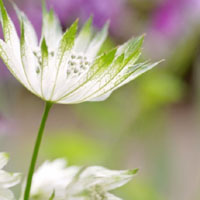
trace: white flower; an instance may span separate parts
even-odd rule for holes
[[[56,103],[69,104],[87,101],[100,101],[106,99],[113,91],[134,79],[141,74],[158,64],[159,63],[150,64],[146,62],[141,64],[137,62],[141,54],[141,48],[143,41],[143,37],[132,39],[123,45],[104,54],[98,55],[98,53],[107,36],[108,28],[107,23],[100,32],[96,34],[91,26],[92,22],[91,17],[85,24],[77,36],[76,35],[78,23],[77,21],[63,34],[58,20],[52,10],[48,12],[43,5],[43,21],[42,36],[39,43],[34,29],[27,17],[15,5],[21,26],[21,35],[20,40],[17,34],[14,26],[3,4],[2,0],[0,0],[1,14],[4,37],[4,41],[0,39],[0,55],[3,60],[13,75],[30,91],[44,100]]]
[[[86,167],[80,167],[74,166],[66,167],[66,161],[63,159],[58,159],[51,162],[47,161],[36,171],[33,177],[31,192],[31,199],[44,200],[49,200],[50,196],[54,196],[53,200],[119,200],[121,199],[109,193],[112,190],[121,186],[125,184],[132,179],[137,170],[109,170],[103,167],[98,166]]]
[[[8,189],[13,186],[14,186],[19,183],[20,179],[20,177],[19,173],[9,173],[5,171],[2,170],[3,168],[7,163],[9,158],[8,154],[4,153],[0,153],[0,200],[13,200],[15,199],[13,193]]]

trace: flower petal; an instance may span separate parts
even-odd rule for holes
[[[59,43],[60,40],[62,36],[62,29],[59,21],[57,16],[55,14],[53,10],[51,10],[48,12],[46,8],[45,1],[43,1],[43,19],[42,34],[42,38],[44,37],[46,40],[47,46],[48,46],[50,50],[55,50],[55,49]],[[42,43],[42,40],[41,41]]]
[[[12,2],[13,6],[15,10],[21,25],[23,24],[21,23],[23,23],[25,31],[29,41],[29,45],[34,49],[36,49],[38,44],[38,41],[36,33],[34,28],[32,24],[29,20],[27,16],[26,17],[25,13],[20,10],[14,2]]]
[[[24,86],[25,87],[31,91],[32,91],[29,84],[28,83],[26,78],[24,74],[24,71],[19,70],[19,66],[21,66],[21,61],[18,61],[18,59],[15,59],[15,55],[13,55],[13,51],[12,51],[10,46],[0,39],[0,56],[1,58],[4,62],[5,63],[9,70],[17,80],[23,84]]]
[[[20,45],[18,36],[16,30],[12,21],[8,15],[6,10],[5,8],[2,0],[0,0],[1,20],[2,25],[3,29],[4,36],[5,42],[11,46],[15,51],[14,51],[17,57],[19,58],[20,57],[19,48],[20,50]]]
[[[53,76],[54,76],[54,82],[51,96],[53,100],[54,91],[60,90],[60,89],[65,81],[66,81],[67,65],[67,61],[69,60],[69,56],[74,45],[74,43],[76,35],[78,23],[78,20],[76,20],[71,26],[64,34],[61,40],[57,51],[56,58],[54,69],[56,70],[56,73],[50,75]]]
[[[108,34],[108,31],[109,23],[106,23],[100,32],[96,34],[96,35],[92,41],[91,42],[86,52],[86,53],[91,60],[93,60],[97,55],[102,45],[106,39]]]
[[[150,64],[144,63],[140,63],[135,65],[131,67],[128,67],[131,69],[127,69],[126,67],[126,71],[125,71],[121,73],[111,82],[104,88],[104,91],[99,91],[101,92],[95,94],[97,95],[92,99],[88,101],[102,101],[109,97],[112,92],[122,86],[133,80],[145,72],[151,69],[160,63],[161,62],[157,62],[157,63]]]
[[[0,187],[0,199],[3,200],[15,200],[13,193],[9,190],[8,189],[4,189]]]
[[[51,56],[48,51],[48,46],[47,46],[45,38],[44,37],[41,46],[42,61],[41,65],[41,87],[42,95],[45,100],[49,100],[52,91],[54,80],[51,78],[55,77],[51,75],[54,73],[56,73],[54,64],[55,62],[54,56]]]
[[[89,88],[88,92],[86,92],[87,97],[86,95],[82,100],[82,101],[86,101],[91,99],[92,98],[97,94],[95,93],[101,93],[99,92],[104,91],[107,86],[112,82],[124,71],[126,71],[126,69],[128,64],[134,65],[134,63],[136,63],[140,57],[141,53],[141,49],[143,42],[143,37],[140,37],[135,39],[130,40],[127,44],[120,46],[117,51],[116,55],[119,55],[115,60],[113,63],[103,75],[102,77],[100,76],[96,83],[93,82]],[[110,93],[109,93],[102,97],[100,98],[104,99],[109,96]]]
[[[1,50],[5,52],[3,53],[8,55],[6,55],[7,59],[5,60],[12,60],[12,61],[14,64],[7,66],[16,78],[26,86],[27,85],[27,81],[24,72],[21,62],[20,51],[20,44],[18,36],[15,28],[13,23],[10,18],[5,8],[2,0],[0,0],[1,22],[3,29],[5,43],[7,44],[7,48],[1,41]],[[4,55],[2,59],[4,60],[5,59],[5,55]]]
[[[20,182],[20,178],[21,178],[19,173],[9,173],[2,170],[0,170],[0,186],[4,188],[8,188],[13,186],[19,183]]]
[[[21,54],[21,58],[24,71],[29,85],[33,93],[40,97],[41,97],[41,58],[40,51],[34,51],[29,44],[29,42],[31,38],[29,38],[27,29],[26,28],[22,20],[21,29],[21,40],[20,44],[21,48],[20,47]]]
[[[7,153],[1,152],[0,155],[0,169],[2,169],[7,163],[9,159],[9,155]]]
[[[79,187],[80,191],[80,192],[90,188],[94,188],[96,186],[100,187],[103,191],[109,191],[117,188],[120,187],[130,181],[137,172],[137,170],[110,170],[103,167],[97,166],[93,166],[85,169],[79,176],[79,178],[77,182],[74,186],[77,190]]]
[[[75,52],[80,53],[84,53],[86,51],[91,39],[92,35],[91,25],[92,23],[92,17],[89,18],[89,19],[84,25],[75,41],[74,50]]]

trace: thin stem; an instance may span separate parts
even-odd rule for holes
[[[38,132],[37,138],[35,144],[32,156],[31,163],[29,169],[26,185],[24,196],[24,200],[29,200],[29,198],[31,187],[33,174],[34,172],[37,159],[40,146],[44,130],[46,122],[46,121],[48,117],[49,112],[52,105],[52,103],[50,102],[46,102],[45,108],[41,122]]]

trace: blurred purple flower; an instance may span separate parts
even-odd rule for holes
[[[182,29],[184,25],[184,23],[185,9],[188,3],[188,0],[165,0],[163,4],[157,8],[153,18],[153,29],[158,32],[167,36],[174,36],[178,34]]]
[[[119,16],[122,16],[124,9],[124,0],[46,0],[47,6],[54,9],[60,20],[64,28],[65,28],[70,24],[77,18],[79,18],[81,23],[85,21],[92,15],[94,19],[94,24],[97,27],[102,27],[108,19],[111,24],[110,26],[111,30],[116,29],[116,27],[119,27]],[[16,4],[26,13],[37,30],[38,34],[41,32],[41,23],[42,19],[41,12],[41,0],[15,0]]]
[[[195,21],[195,17],[199,17],[200,7],[200,1],[198,0],[165,0],[156,10],[153,17],[153,23],[152,28],[155,32],[156,31],[164,36],[171,37],[176,37],[180,35],[183,31],[191,27],[189,27],[190,22]]]
[[[116,28],[120,14],[123,13],[124,3],[124,1],[120,0],[67,0],[69,1],[63,0],[47,0],[48,6],[54,8],[60,19],[63,25],[65,25],[77,18],[80,18],[81,23],[82,22],[89,18],[92,14],[94,18],[94,23],[97,27],[101,27],[107,20],[110,20],[111,24],[111,30]]]
[[[148,30],[146,46],[146,50],[148,55],[150,54],[151,56],[156,58],[159,57],[166,57],[172,53],[172,50],[175,44],[179,43],[181,39],[182,39],[195,30],[194,27],[198,25],[199,21],[200,13],[200,0],[163,0],[163,2],[158,6],[153,15],[152,20],[152,24]],[[154,50],[152,53],[152,46],[154,46]]]

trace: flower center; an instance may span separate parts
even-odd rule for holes
[[[83,54],[72,53],[69,59],[67,67],[67,78],[74,78],[81,75],[84,71],[88,70],[91,64],[91,61]]]

